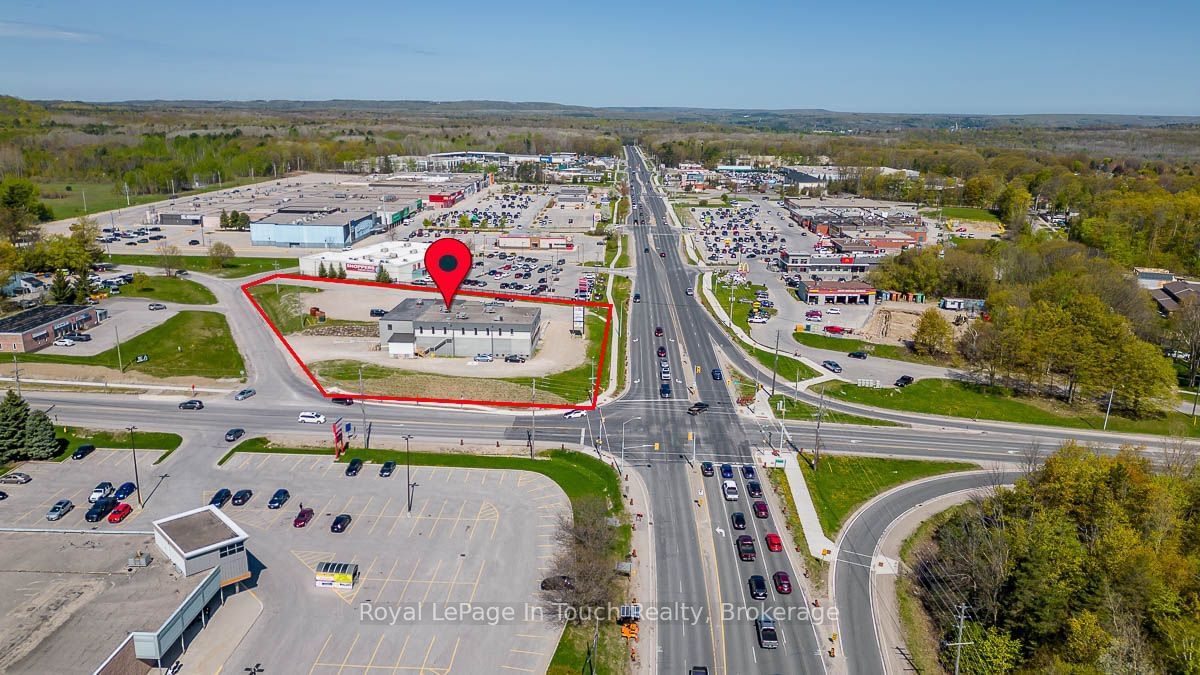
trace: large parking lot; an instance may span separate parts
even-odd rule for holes
[[[558,628],[527,615],[554,549],[553,534],[558,517],[568,509],[568,499],[552,481],[542,475],[515,471],[413,467],[413,508],[408,511],[403,463],[389,479],[378,476],[378,466],[367,464],[356,478],[344,476],[345,466],[326,457],[267,454],[236,455],[223,466],[195,475],[172,475],[151,466],[156,453],[138,453],[146,509],[137,510],[120,525],[83,523],[87,494],[100,479],[116,484],[133,478],[129,452],[99,451],[80,461],[28,464],[22,470],[34,477],[29,484],[4,486],[10,497],[0,510],[0,524],[17,527],[150,529],[150,521],[206,503],[219,488],[253,490],[253,497],[243,506],[224,505],[224,511],[251,534],[246,546],[255,560],[254,592],[266,608],[234,655],[232,663],[261,663],[270,672],[307,673],[494,672],[545,672],[557,644]],[[323,560],[358,564],[360,580],[353,590],[317,588],[312,571]],[[45,521],[45,511],[59,497],[75,500],[76,510],[55,524]],[[266,508],[272,493],[283,486],[292,494],[282,509]],[[311,522],[303,529],[292,526],[301,505],[316,512]],[[345,533],[332,533],[329,526],[340,513],[353,518]],[[509,615],[453,617],[447,611],[469,609],[476,612],[513,612]]]
[[[501,187],[494,187],[478,196],[472,196],[448,209],[437,209],[419,214],[413,221],[420,227],[427,218],[433,227],[456,227],[464,214],[479,228],[526,228],[532,225],[535,217],[547,204],[552,196],[548,188],[520,185],[514,187],[514,192],[505,192]]]

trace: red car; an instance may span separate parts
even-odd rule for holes
[[[667,349],[663,346],[659,346],[657,350],[657,353],[658,357],[663,358],[661,357],[666,357],[667,353]]]
[[[306,526],[310,522],[314,515],[314,510],[310,508],[302,508],[293,521],[293,526],[297,528],[301,528]]]
[[[659,252],[660,258],[665,258],[665,252]]]
[[[664,334],[662,327],[656,327],[655,330],[655,336],[658,337],[662,337]]]
[[[776,591],[781,594],[790,594],[792,591],[792,587],[789,576],[786,572],[778,571],[772,577]]]
[[[769,517],[768,507],[764,501],[755,501],[752,506],[754,514],[757,518],[765,518]]]
[[[824,326],[824,331],[831,334],[842,334],[847,332],[845,328],[840,326],[834,325]]]
[[[132,511],[132,507],[126,503],[120,503],[108,514],[108,523],[121,523]]]
[[[768,551],[774,552],[778,552],[782,551],[782,541],[778,534],[772,533],[768,533],[765,538]]]

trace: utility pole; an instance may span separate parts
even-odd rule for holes
[[[956,607],[958,611],[956,616],[957,620],[957,641],[946,646],[952,646],[956,647],[954,674],[959,675],[960,671],[961,647],[974,644],[972,642],[963,642],[962,638],[963,626],[965,620],[966,604],[961,604]]]
[[[413,437],[410,433],[402,436],[406,443],[406,487],[407,511],[411,514],[412,506],[412,500],[413,484],[411,480],[411,461],[410,442]]]
[[[534,459],[536,443],[536,410],[533,405],[536,400],[536,378],[532,378],[532,390],[530,411],[531,415],[530,455],[530,459]]]
[[[1106,430],[1108,422],[1115,393],[1115,384],[1110,390],[1110,394],[1108,402],[1106,407],[1106,411],[1103,426],[1103,430]]]
[[[87,207],[86,194],[86,189],[81,190],[82,194],[83,208],[85,215],[86,215],[88,211]]]
[[[775,392],[779,350],[780,331],[776,330],[776,335],[772,373],[772,378],[770,396],[774,396]]]
[[[363,383],[363,377],[362,373],[363,365],[358,365],[358,373],[360,389],[360,394],[363,398],[359,399],[360,406],[362,414],[362,422],[364,438],[364,449],[369,449],[369,435],[365,407],[365,391]]]
[[[14,352],[13,356],[14,370],[14,376],[16,387],[17,396],[21,396],[21,392],[20,371],[17,354]]]
[[[118,359],[119,365],[119,369],[122,373],[124,371],[123,362],[121,351],[121,342],[119,336],[119,331],[118,327],[116,323],[114,323],[114,332],[116,340],[116,348]],[[14,356],[15,359],[15,353]]]
[[[821,446],[820,434],[822,421],[825,408],[825,396],[824,391],[822,391],[820,404],[817,415],[817,422],[815,432],[814,453],[813,470],[816,471],[819,465]]]
[[[136,455],[135,438],[134,434],[137,428],[136,426],[125,427],[130,436],[130,443],[135,479],[135,490],[136,490],[139,507],[140,508],[144,505],[140,491],[140,480],[138,474],[137,460]]]

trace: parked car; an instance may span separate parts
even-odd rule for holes
[[[756,553],[752,537],[748,535],[741,535],[736,538],[736,543],[739,559],[743,561],[754,561],[756,558]]]
[[[189,399],[179,404],[179,410],[200,410],[204,408],[203,402],[197,399]]]
[[[339,405],[345,406],[349,406],[354,405],[355,399],[346,397],[331,397],[329,402]]]
[[[227,431],[225,435],[225,442],[234,442],[236,441],[245,435],[245,430],[241,428],[232,428]]]
[[[299,413],[297,420],[299,423],[303,423],[324,424],[326,420],[324,415],[316,412],[307,411]]]
[[[121,502],[116,505],[113,510],[109,513],[107,518],[108,522],[114,524],[122,522],[132,511],[131,505]]]
[[[790,594],[792,591],[792,586],[790,580],[790,576],[785,572],[781,571],[777,571],[772,578],[776,591],[781,594]]]
[[[61,338],[53,341],[53,346],[68,347],[74,346],[75,342],[72,340],[64,338]]]
[[[913,376],[903,375],[895,381],[894,386],[901,388],[905,387],[909,385],[913,384],[914,380]]]
[[[370,317],[377,318],[385,316],[387,312],[383,309],[379,308],[371,308],[369,314],[370,312]]]
[[[769,517],[769,510],[767,504],[763,501],[755,501],[752,505],[752,509],[756,518],[764,519]]]
[[[746,530],[746,521],[745,514],[741,512],[733,512],[731,515],[731,520],[732,528],[736,530]]]
[[[218,508],[222,508],[231,498],[231,491],[226,488],[220,488],[213,496],[210,500],[209,504]]]
[[[249,489],[241,489],[234,493],[232,497],[232,504],[235,506],[241,506],[250,501],[253,495],[253,491]]]
[[[768,533],[765,538],[767,549],[772,552],[782,552],[782,541],[778,534],[772,533]]]
[[[347,514],[339,514],[333,521],[329,530],[334,533],[340,533],[345,531],[349,526],[352,521],[351,515]]]
[[[134,493],[137,489],[136,483],[130,482],[124,482],[116,489],[113,495],[117,500],[122,500],[126,499]]]
[[[193,239],[188,241],[188,245],[190,245],[195,246],[200,244],[200,241],[196,239]]]
[[[563,419],[573,419],[585,417],[587,413],[585,410],[570,410],[563,414]]]
[[[314,510],[311,508],[301,508],[297,515],[293,521],[293,526],[296,528],[303,528],[310,522],[314,515]]]
[[[494,358],[489,354],[478,354],[472,359],[476,362],[483,362],[488,363],[494,361]]]
[[[713,463],[709,461],[705,461],[701,463],[701,469],[702,475],[706,477],[710,477],[714,475],[715,471]]]
[[[848,357],[861,360],[864,360],[868,358],[868,354],[863,351],[855,351],[848,353]]]
[[[349,461],[345,470],[345,476],[357,476],[363,465],[363,461],[358,458],[354,458]]]
[[[842,373],[842,368],[837,362],[830,360],[826,360],[822,362],[822,366],[828,370],[834,373]]]
[[[388,460],[381,465],[379,473],[379,476],[384,478],[389,477],[393,474],[396,466],[396,461]]]
[[[267,505],[269,509],[279,509],[289,500],[290,494],[288,490],[281,488],[275,491],[272,496]]]
[[[82,444],[72,454],[72,460],[82,460],[96,449],[94,445],[90,444]]]
[[[57,521],[71,511],[74,507],[73,503],[68,499],[60,499],[54,503],[47,513],[45,518],[49,521]]]
[[[0,476],[0,484],[23,484],[28,483],[32,480],[29,475],[21,472],[11,472]]]
[[[85,514],[85,522],[98,522],[110,513],[117,505],[117,501],[111,497],[104,497],[97,500]]]
[[[753,575],[748,578],[748,582],[751,598],[761,600],[768,598],[768,591],[765,579],[760,575]]]
[[[91,335],[78,333],[72,333],[74,334],[69,334],[64,337],[75,342],[89,342],[93,339]]]
[[[522,363],[526,362],[526,358],[522,356],[514,354],[509,355],[505,356],[504,361],[508,363]]]
[[[247,388],[239,391],[234,395],[234,400],[238,401],[242,401],[254,396],[257,393],[255,389],[251,388]]]
[[[107,481],[105,481],[98,484],[97,485],[90,494],[88,499],[89,503],[94,503],[103,498],[111,496],[114,492],[114,487],[112,483]]]
[[[153,311],[163,310],[167,309],[166,305],[162,303],[153,302],[148,304],[148,310]]]

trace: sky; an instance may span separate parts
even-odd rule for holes
[[[25,98],[112,101],[136,99],[323,99],[544,101],[589,106],[674,106],[716,108],[816,108],[852,112],[999,114],[1056,113],[1200,115],[1200,2],[1193,0],[1010,0],[1003,2],[900,0],[820,1],[611,0],[607,2],[415,2],[408,0],[337,2],[254,0],[250,2],[99,2],[5,0],[0,24],[0,92]]]

